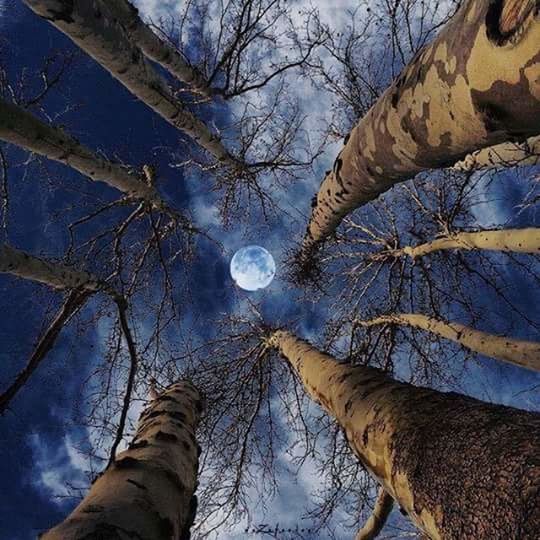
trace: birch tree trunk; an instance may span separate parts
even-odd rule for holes
[[[136,46],[149,58],[162,66],[179,80],[187,84],[190,89],[207,97],[213,97],[215,93],[199,70],[190,65],[176,49],[160,38],[141,18],[138,10],[129,0],[107,0],[105,6],[107,10],[122,26],[129,40]]]
[[[202,399],[197,389],[190,382],[184,381],[172,385],[157,397],[140,416],[137,432],[128,449],[120,454],[117,458],[93,484],[85,498],[66,520],[43,535],[42,540],[84,540],[95,539],[122,540],[135,537],[140,540],[188,540],[195,515],[197,500],[194,492],[196,488],[199,450],[195,437],[195,432],[202,409]]]
[[[341,363],[287,332],[277,331],[270,337],[269,344],[277,348],[295,370],[309,395],[337,420],[342,427],[356,456],[409,516],[414,523],[432,539],[479,540],[509,539],[536,540],[540,533],[540,415],[507,407],[485,403],[459,394],[439,392],[395,381],[379,370],[362,366],[353,367]]]
[[[59,128],[49,125],[22,108],[4,101],[0,99],[0,139],[55,161],[65,164],[91,179],[101,181],[125,194],[129,197],[146,201],[158,210],[165,210],[167,206],[154,188],[119,164],[104,159]]]
[[[540,137],[532,137],[523,143],[516,143],[508,142],[479,150],[465,157],[465,159],[455,164],[452,169],[460,171],[472,171],[487,168],[502,168],[516,166],[531,166],[540,164]]]
[[[120,26],[111,18],[107,16],[107,3],[99,0],[23,0],[37,15],[47,20],[64,33],[78,46],[93,58],[114,77],[122,83],[130,92],[147,105],[168,122],[188,135],[224,165],[236,168],[240,165],[228,152],[217,135],[211,132],[207,126],[188,110],[170,91],[166,84],[148,62],[138,48],[132,45]]]
[[[442,236],[428,242],[414,246],[408,246],[388,252],[392,257],[409,256],[412,260],[439,251],[456,249],[469,251],[474,250],[490,250],[494,251],[528,253],[536,254],[540,253],[540,228],[525,228],[523,229],[485,230],[470,232],[458,232],[448,236]]]
[[[448,322],[419,314],[404,313],[382,316],[366,321],[356,320],[355,324],[366,327],[384,324],[395,324],[418,328],[452,341],[477,353],[535,371],[540,371],[540,343],[499,336],[477,330],[455,322]]]
[[[475,150],[514,140],[540,135],[540,25],[535,0],[466,0],[458,12],[442,30],[433,43],[419,52],[346,138],[346,144],[323,181],[316,198],[300,256],[309,261],[317,245],[336,229],[343,217],[354,209],[372,200],[398,182],[406,180],[423,170],[451,166]]]
[[[357,534],[354,540],[374,540],[380,533],[385,525],[394,505],[394,499],[382,488],[380,488],[371,516]]]
[[[110,289],[109,285],[95,276],[87,272],[49,261],[33,256],[4,244],[0,244],[0,273],[8,273],[21,278],[39,282],[56,289],[78,289],[93,292],[100,290],[104,290],[116,297],[116,293]]]

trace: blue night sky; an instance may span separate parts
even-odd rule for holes
[[[245,200],[237,217],[224,226],[219,211],[224,192],[214,189],[214,179],[197,170],[178,165],[194,151],[190,142],[134,97],[95,62],[76,49],[70,40],[28,10],[19,0],[0,0],[0,64],[13,82],[26,73],[29,89],[40,84],[35,75],[46,58],[59,53],[75,55],[60,84],[47,95],[40,111],[90,147],[138,168],[150,161],[157,169],[159,193],[175,208],[185,211],[209,237],[196,239],[192,258],[178,257],[169,275],[178,316],[164,331],[161,355],[184,359],[187,350],[220,334],[214,322],[228,316],[245,317],[257,310],[268,323],[294,328],[301,336],[323,345],[333,310],[349,281],[329,274],[321,278],[328,291],[302,291],[286,280],[291,252],[297,247],[306,225],[312,197],[326,169],[330,167],[342,141],[328,143],[311,170],[300,171],[298,179],[275,186],[270,178],[263,179],[277,206],[265,217],[255,203],[247,213]],[[95,296],[61,335],[37,372],[0,419],[0,540],[28,540],[59,522],[74,507],[94,474],[103,467],[111,434],[96,433],[81,420],[89,414],[89,401],[101,385],[110,342],[111,319],[106,298]],[[36,255],[58,259],[70,248],[67,225],[119,197],[115,191],[102,183],[93,183],[65,166],[33,157],[19,149],[0,142],[8,164],[9,205],[8,228],[1,231],[2,241]],[[43,329],[62,303],[62,294],[30,282],[0,274],[0,390],[6,387],[25,363]],[[450,357],[434,349],[438,366],[449,376],[433,377],[433,386],[461,391],[482,399],[533,410],[540,409],[540,375],[481,357],[465,362],[463,352],[449,345]],[[301,453],[284,417],[278,427],[281,438],[277,460],[279,468],[277,493],[263,505],[257,498],[257,486],[250,486],[252,523],[296,529],[314,527],[314,520],[303,516],[323,487],[316,460],[308,459],[299,469],[291,457]],[[488,288],[474,281],[466,287],[481,316],[478,326],[493,332],[508,332],[515,337],[539,339],[540,297],[536,276],[540,270],[537,259],[520,258],[519,272],[509,260],[495,256],[486,261],[496,267],[513,305],[519,305],[530,324],[522,324],[522,318]],[[520,208],[540,170],[503,171],[478,182],[479,201],[473,211],[477,226],[534,226],[539,218],[534,207]],[[237,288],[229,273],[230,258],[240,247],[258,244],[273,254],[277,268],[276,277],[267,288],[250,294]],[[329,117],[333,101],[305,77],[290,73],[288,99],[296,103],[305,117],[303,127],[314,147],[323,139],[319,128]],[[152,308],[165,283],[161,276],[139,291],[132,321],[142,343],[152,332]],[[302,538],[352,538],[358,526],[338,507],[326,530],[303,534]],[[222,128],[232,125],[244,102],[202,106],[199,112],[208,124]],[[345,28],[352,1],[338,1],[330,8],[321,0],[313,3],[338,30]],[[129,215],[129,209],[121,208],[111,214],[106,213],[81,233],[79,243]],[[272,537],[261,533],[245,534],[246,521],[242,515],[237,524],[211,537],[225,539]],[[138,0],[141,11],[157,20],[174,1]],[[396,510],[382,538],[393,538],[412,530]],[[142,381],[136,390],[129,421],[135,421],[143,405],[148,387]],[[396,375],[408,379],[407,348],[395,352]],[[86,259],[86,268],[98,273],[107,271],[107,258]],[[178,362],[153,376],[183,373],[183,365]],[[347,352],[346,340],[337,340],[331,345],[337,353]],[[145,230],[141,221],[128,238],[136,245],[136,233]],[[377,294],[373,293],[368,308],[376,311]],[[266,96],[262,91],[252,99],[262,104]],[[234,141],[235,129],[225,130],[226,137]],[[278,394],[274,394],[270,404],[278,410]],[[314,419],[320,412],[305,403]],[[150,367],[152,349],[143,352]],[[399,219],[404,227],[410,216],[403,215]],[[298,12],[308,4],[297,1]],[[296,538],[294,532],[277,538]],[[365,216],[376,215],[369,207]]]

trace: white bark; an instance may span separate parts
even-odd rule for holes
[[[107,285],[96,277],[87,272],[68,267],[64,265],[52,262],[33,256],[4,244],[0,246],[0,273],[7,273],[22,278],[42,283],[56,289],[83,289],[91,292],[101,290],[108,289]]]
[[[126,540],[130,538],[144,540],[189,539],[189,531],[195,516],[197,500],[194,494],[196,487],[199,449],[194,436],[202,408],[201,395],[191,383],[185,381],[174,384],[153,400],[140,417],[136,435],[126,451],[122,452],[94,483],[85,498],[66,520],[43,535],[42,540]]]
[[[537,254],[540,253],[540,228],[526,228],[520,229],[486,230],[471,232],[458,232],[448,236],[439,237],[432,241],[414,246],[408,246],[388,252],[394,257],[406,255],[413,259],[424,256],[437,251],[457,249],[469,251],[474,250],[483,250]]]
[[[159,211],[165,209],[166,205],[154,188],[119,164],[104,159],[59,128],[49,125],[22,108],[4,101],[0,99],[0,139],[71,167],[92,180],[101,181],[125,194],[129,197],[146,201]]]
[[[150,107],[170,124],[187,134],[225,166],[236,168],[240,165],[228,152],[217,135],[211,132],[208,127],[185,107],[171,92],[163,80],[152,67],[138,48],[132,45],[120,26],[107,15],[106,3],[99,0],[23,0],[37,15],[47,20],[71,39],[83,50],[93,58],[134,95]]]
[[[500,360],[535,371],[540,371],[540,343],[510,338],[496,335],[474,329],[456,322],[448,322],[420,314],[402,313],[382,316],[366,321],[356,320],[355,324],[366,327],[384,324],[396,324],[421,329],[457,343],[473,351],[488,357]]]
[[[106,8],[109,12],[122,26],[131,42],[142,50],[146,56],[162,66],[178,79],[188,85],[190,89],[207,97],[212,97],[214,93],[208,82],[198,70],[189,64],[177,50],[161,38],[141,19],[138,9],[128,0],[106,0]]]

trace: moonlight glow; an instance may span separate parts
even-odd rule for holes
[[[231,276],[239,287],[248,291],[254,291],[265,288],[270,284],[274,277],[276,269],[275,263],[271,254],[263,248],[258,246],[247,246],[237,251],[231,260],[230,267]]]

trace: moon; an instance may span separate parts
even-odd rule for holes
[[[261,289],[266,288],[272,281],[275,275],[276,267],[273,257],[267,250],[259,246],[251,245],[239,249],[234,255],[230,264],[230,272],[233,279],[238,286],[244,290],[252,292]]]

